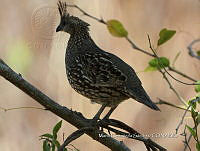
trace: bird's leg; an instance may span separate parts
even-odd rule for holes
[[[112,113],[117,107],[118,106],[114,106],[113,108],[112,106],[108,113],[104,116],[102,120],[104,120],[109,119],[109,118]]]
[[[108,104],[103,104],[99,110],[93,118],[92,120],[95,122],[97,122],[100,117],[101,113],[103,112],[107,105]]]
[[[101,125],[101,124],[105,126],[104,127],[107,127],[109,124],[109,118],[112,113],[117,107],[118,106],[114,106],[113,108],[112,106],[108,113],[104,116],[102,120],[100,120],[98,124]],[[102,126],[101,129],[103,132],[103,128]],[[109,133],[110,135],[110,131],[108,131]]]

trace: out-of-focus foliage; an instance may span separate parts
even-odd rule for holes
[[[200,49],[198,52],[197,50],[197,55],[200,56]]]
[[[199,84],[199,85],[195,85],[195,90],[196,92],[200,92],[200,87],[200,80],[195,83],[198,84]]]
[[[17,41],[13,43],[10,43],[8,47],[7,48],[7,61],[10,66],[15,70],[18,72],[23,73],[25,73],[27,70],[30,64],[32,63],[33,55],[29,47],[27,46],[29,45],[24,42],[25,41],[19,40],[21,41]]]

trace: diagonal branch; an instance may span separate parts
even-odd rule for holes
[[[88,120],[79,114],[76,113],[65,107],[60,105],[43,93],[25,80],[24,80],[20,74],[18,74],[11,69],[1,58],[0,61],[0,75],[13,84],[24,92],[31,97],[40,104],[53,113],[71,124],[79,129],[87,127],[91,127],[91,126],[88,122]],[[94,131],[88,131],[85,133],[95,140],[106,146],[112,150],[113,151],[130,151],[130,149],[125,145],[119,141],[109,136],[105,133],[97,129]],[[99,133],[100,134],[107,136],[103,138],[99,137]]]
[[[0,60],[0,75],[20,89],[40,104],[53,113],[71,124],[79,129],[79,130],[75,132],[71,135],[69,136],[67,141],[63,146],[79,137],[84,133],[85,133],[97,141],[114,151],[130,151],[130,149],[125,145],[121,142],[109,136],[105,133],[104,132],[97,129],[91,129],[92,126],[90,122],[80,113],[71,110],[66,107],[60,105],[50,98],[44,94],[39,90],[22,78],[22,76],[13,71],[1,58]],[[121,134],[127,136],[127,134],[138,134],[141,136],[139,133],[124,123],[120,121],[112,119],[108,124],[114,127],[119,128],[128,132],[130,133],[125,133],[110,127],[103,127],[114,132],[117,134]],[[152,150],[157,148],[161,151],[167,150],[165,149],[159,145],[149,139],[145,139],[144,137],[138,137],[136,138],[132,138],[143,142],[147,148],[147,150],[152,149]],[[104,136],[106,137],[99,137],[100,135]]]

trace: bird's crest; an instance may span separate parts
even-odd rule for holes
[[[62,31],[60,30],[70,33],[77,31],[81,31],[85,30],[87,31],[89,30],[88,25],[89,27],[89,24],[82,20],[77,17],[75,17],[71,15],[67,12],[67,6],[66,2],[58,1],[58,8],[61,18],[61,22],[56,31]]]
[[[59,12],[61,17],[64,16],[69,15],[67,11],[67,6],[66,2],[62,2],[60,1],[57,3]]]

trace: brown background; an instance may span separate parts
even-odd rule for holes
[[[0,57],[2,58],[18,72],[22,73],[22,76],[59,103],[82,113],[88,118],[92,118],[100,106],[95,104],[90,104],[89,100],[81,96],[71,89],[67,81],[65,73],[64,60],[65,50],[69,36],[65,33],[55,33],[56,26],[59,22],[59,18],[56,6],[57,1],[53,0],[45,1],[44,0],[26,1],[2,0],[0,8]],[[197,79],[199,78],[200,74],[198,61],[188,56],[186,46],[194,39],[199,38],[199,26],[200,2],[197,0],[111,0],[78,0],[66,2],[70,4],[76,4],[90,14],[98,17],[102,17],[106,20],[111,19],[117,19],[121,21],[129,33],[129,37],[140,47],[150,52],[146,33],[150,34],[153,44],[156,45],[158,38],[159,31],[163,28],[175,29],[177,33],[174,38],[159,48],[158,52],[160,56],[167,56],[171,61],[180,50],[181,54],[176,64],[176,68],[185,73]],[[42,150],[42,142],[38,140],[40,135],[51,131],[54,124],[60,120],[58,117],[47,111],[32,109],[21,109],[5,112],[0,109],[0,150],[9,151],[23,151],[27,150],[31,151]],[[158,72],[149,72],[147,73],[139,72],[144,70],[151,58],[133,49],[125,39],[112,37],[108,32],[105,26],[95,21],[84,16],[75,9],[72,8],[68,11],[77,16],[90,23],[91,35],[96,43],[103,49],[113,53],[120,57],[133,67],[137,71],[145,89],[155,102],[158,97],[175,104],[180,105],[179,101]],[[171,134],[175,133],[175,129],[181,118],[183,112],[167,106],[160,106],[162,112],[158,112],[151,110],[145,106],[130,99],[120,105],[112,115],[112,118],[120,119],[136,129],[143,134],[152,134],[156,133]],[[9,108],[29,106],[40,107],[35,101],[2,78],[0,78],[0,107]],[[85,135],[71,143],[82,151],[93,150],[103,150],[108,151],[109,149],[94,141]],[[183,137],[177,135],[177,138],[151,138],[169,150],[183,150]],[[188,99],[194,96],[195,93],[192,87],[183,85],[171,80],[174,86],[184,99]],[[118,138],[125,142],[130,148],[136,151],[144,151],[144,146],[142,143],[128,139],[122,138]],[[76,129],[64,121],[60,134],[60,140],[62,140],[62,132],[67,136]],[[184,123],[192,124],[192,120],[187,118]],[[180,76],[174,74],[177,78],[189,82]],[[28,59],[22,55],[27,53]],[[180,129],[179,134],[183,131]],[[23,67],[24,63],[27,66]],[[23,48],[22,52],[19,51]]]

